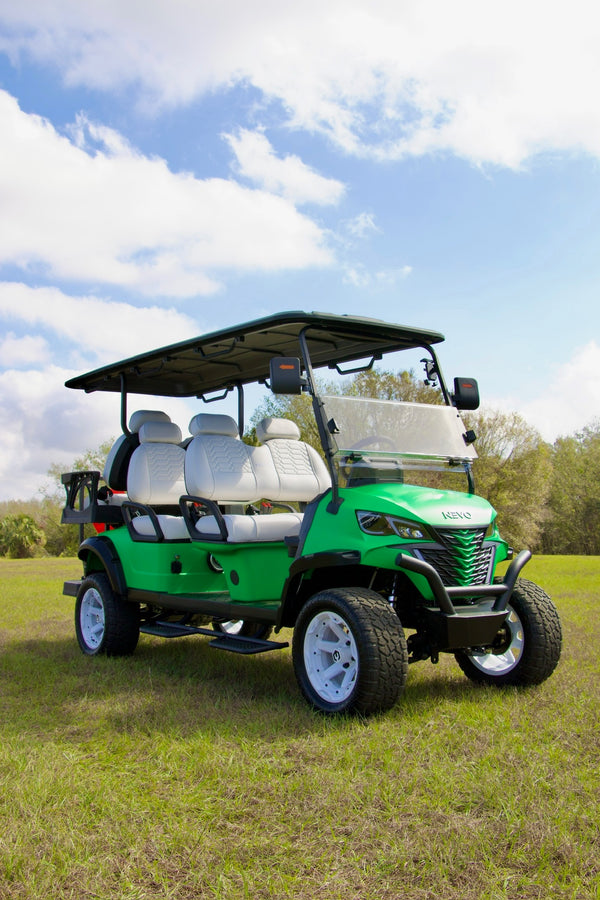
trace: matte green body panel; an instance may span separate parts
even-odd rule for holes
[[[279,600],[289,571],[290,560],[285,544],[281,542],[261,544],[254,543],[240,544],[210,543],[186,541],[180,542],[150,542],[132,541],[127,528],[121,528],[109,532],[108,536],[115,546],[122,564],[127,585],[132,589],[188,595],[223,591],[229,593],[232,602],[246,602],[259,605],[263,602]],[[211,554],[223,568],[223,573],[215,572],[208,563]],[[178,574],[173,573],[172,564],[182,568]]]
[[[360,552],[362,565],[391,570],[397,569],[396,560],[400,552],[411,553],[411,547],[436,541],[433,535],[422,542],[401,539],[398,535],[386,536],[369,535],[360,529],[355,513],[362,510],[389,514],[419,524],[436,528],[487,528],[495,521],[495,510],[487,501],[476,495],[452,491],[439,490],[404,484],[375,484],[340,490],[341,504],[335,514],[328,510],[327,497],[320,503],[303,547],[303,554],[352,549]],[[406,573],[426,599],[432,599],[431,589],[426,579],[419,574]],[[494,565],[508,557],[507,546],[495,532],[493,541],[496,550]]]

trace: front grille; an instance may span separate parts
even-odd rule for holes
[[[486,529],[438,529],[435,533],[439,543],[414,549],[421,559],[434,567],[440,576],[445,587],[486,584],[490,581],[494,556],[494,544],[483,544]]]

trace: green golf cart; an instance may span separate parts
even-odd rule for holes
[[[282,629],[293,628],[292,659],[300,690],[312,706],[329,713],[354,712],[366,714],[391,708],[404,690],[409,663],[452,653],[468,678],[483,684],[528,686],[544,681],[558,665],[562,630],[556,609],[543,589],[519,576],[531,555],[525,548],[515,555],[498,533],[494,508],[475,494],[472,473],[475,435],[461,422],[460,411],[478,408],[478,388],[474,379],[458,378],[448,388],[433,347],[443,340],[442,334],[361,317],[299,312],[283,312],[126,359],[68,381],[68,388],[117,392],[121,397],[121,434],[109,453],[104,471],[73,472],[62,475],[67,497],[62,520],[67,523],[95,523],[99,533],[82,541],[78,554],[83,564],[83,577],[64,584],[64,593],[75,598],[75,628],[83,654],[129,655],[135,650],[141,632],[165,638],[206,635],[212,648],[251,655],[289,646],[277,637]],[[319,392],[315,371],[325,367],[345,375],[367,370],[388,354],[417,352],[432,390],[432,403],[401,402]],[[275,393],[310,397],[320,447],[306,443],[293,419],[268,416],[256,425],[256,443],[244,442],[244,389],[257,384]],[[191,418],[187,436],[159,407],[161,397],[197,398],[199,411]],[[129,394],[152,396],[148,408],[127,412]]]

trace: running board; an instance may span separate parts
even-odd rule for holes
[[[173,638],[199,634],[209,636],[213,638],[209,643],[209,647],[247,655],[285,648],[289,646],[289,642],[278,642],[232,634],[220,633],[216,636],[213,629],[204,628],[165,621],[156,621],[152,623],[145,623],[140,626],[140,631],[147,634],[167,638]]]
[[[285,648],[289,646],[289,642],[278,642],[243,636],[222,634],[217,638],[209,642],[209,646],[214,649],[219,649],[241,654],[255,654]]]

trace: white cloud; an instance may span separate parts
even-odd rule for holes
[[[402,280],[406,279],[412,273],[412,268],[409,264],[400,267],[383,269],[372,272],[367,269],[363,264],[358,263],[356,264],[347,266],[344,271],[343,278],[344,283],[359,288],[371,288],[376,286],[383,287],[392,287]]]
[[[600,82],[600,18],[590,0],[573,0],[567,5],[539,0],[484,3],[479,0],[422,0],[418,3],[391,3],[387,0],[306,0],[301,4],[268,0],[223,0],[218,4],[158,0],[141,11],[137,0],[106,0],[101,4],[83,4],[68,0],[21,0],[20,4],[0,0],[0,14],[5,24],[4,48],[15,59],[20,51],[60,67],[68,84],[118,91],[133,85],[148,105],[186,103],[207,92],[237,84],[254,86],[268,99],[280,101],[291,125],[324,133],[347,152],[384,158],[446,150],[475,162],[517,167],[532,155],[545,150],[582,151],[600,156],[600,111],[593,88]]]
[[[191,175],[171,173],[163,159],[143,157],[115,132],[80,119],[72,140],[58,133],[47,120],[22,112],[14,98],[0,90],[0,194],[4,200],[0,224],[0,262],[16,264],[25,270],[40,268],[55,278],[122,286],[145,295],[183,297],[213,293],[220,286],[213,273],[223,268],[270,271],[331,263],[331,256],[320,228],[285,199],[220,178],[198,180]]]
[[[570,360],[558,366],[552,379],[542,394],[528,402],[524,403],[518,398],[510,397],[497,404],[509,409],[516,409],[528,423],[536,428],[548,442],[553,442],[558,436],[574,434],[596,419],[600,419],[600,345],[593,340],[584,346],[578,349]]]
[[[52,464],[69,467],[75,458],[120,433],[120,395],[102,392],[89,394],[64,388],[64,381],[78,373],[52,364],[43,370],[32,369],[25,371],[8,370],[0,374],[0,431],[3,437],[0,447],[0,499],[28,499],[48,485],[47,472]],[[128,398],[129,413],[139,408],[163,408],[180,426],[184,434],[194,411],[186,400],[132,396]]]
[[[375,233],[381,231],[375,222],[375,218],[372,213],[362,212],[350,220],[343,223],[344,228],[351,237],[361,239],[371,233]]]
[[[280,194],[295,204],[311,203],[324,205],[338,203],[344,192],[344,185],[339,181],[319,175],[295,155],[288,155],[282,159],[277,157],[272,146],[263,133],[241,129],[236,134],[224,135],[235,154],[238,162],[237,170],[240,175],[254,181],[262,188],[272,193]]]
[[[40,365],[48,362],[50,357],[48,344],[46,340],[39,336],[26,335],[21,338],[9,331],[0,341],[0,367],[7,368],[18,366],[35,364]]]
[[[19,322],[28,330],[38,331],[42,329],[69,342],[72,365],[94,367],[191,337],[202,331],[194,319],[174,309],[155,306],[134,306],[127,303],[111,301],[91,296],[67,296],[55,287],[33,288],[22,283],[0,283],[0,319],[12,323]],[[46,342],[40,336],[23,338],[22,347],[42,350]],[[4,362],[0,356],[0,364],[7,366],[16,364],[8,358]]]

